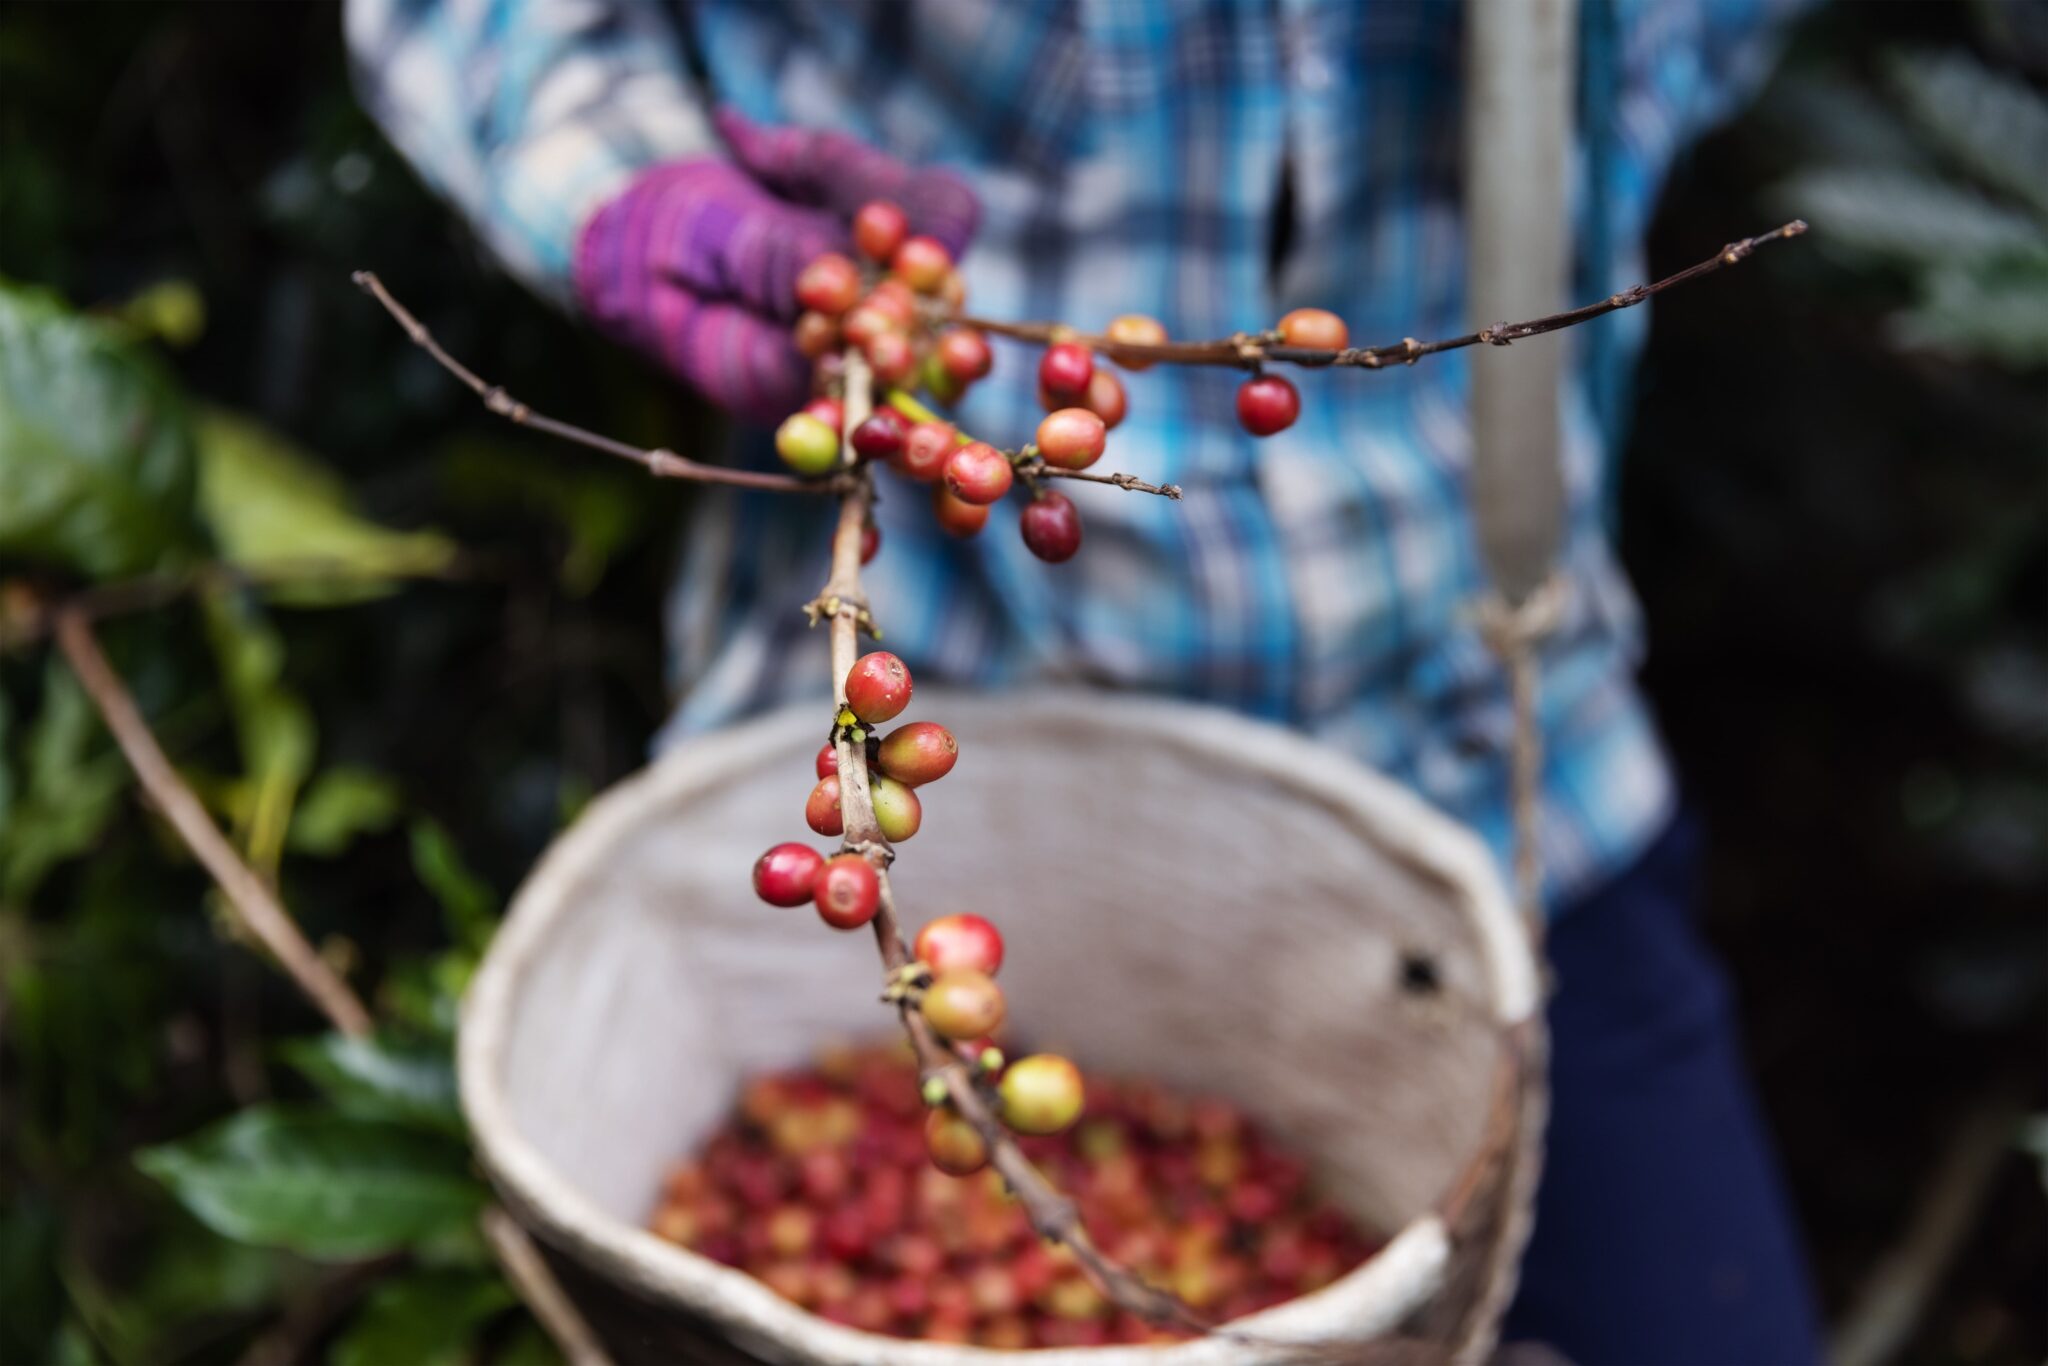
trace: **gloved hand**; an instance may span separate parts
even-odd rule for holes
[[[579,235],[574,266],[576,297],[601,328],[645,350],[717,403],[753,420],[772,424],[801,404],[807,394],[809,366],[790,341],[796,275],[818,254],[845,247],[850,216],[866,200],[891,199],[904,209],[915,232],[930,234],[959,256],[979,220],[979,205],[965,181],[947,170],[912,169],[845,133],[757,125],[728,110],[713,118],[731,156],[695,158],[651,167],[591,216]]]

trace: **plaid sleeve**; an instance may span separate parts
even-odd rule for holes
[[[657,161],[707,152],[717,144],[668,16],[655,0],[347,0],[344,25],[356,85],[365,106],[428,183],[457,206],[507,267],[539,291],[563,301],[570,295],[574,239],[583,221],[638,170]]]

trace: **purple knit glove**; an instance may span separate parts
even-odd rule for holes
[[[881,197],[903,206],[915,230],[936,236],[957,256],[973,232],[980,211],[970,188],[950,171],[914,170],[844,133],[757,126],[726,110],[714,117],[734,159],[699,158],[651,167],[588,219],[577,242],[573,280],[580,303],[603,329],[645,350],[719,404],[753,420],[772,424],[801,404],[808,391],[809,366],[790,341],[796,275],[818,254],[846,246],[846,223],[861,203]]]

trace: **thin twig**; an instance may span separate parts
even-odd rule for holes
[[[355,271],[351,278],[359,287],[378,301],[417,346],[479,397],[489,411],[512,422],[638,464],[657,477],[799,494],[826,494],[842,490],[838,479],[808,480],[773,473],[735,469],[688,459],[664,448],[642,448],[539,414],[500,387],[489,383],[447,352],[428,331],[388,290],[372,271]]]
[[[1155,494],[1179,501],[1184,491],[1176,484],[1156,485],[1125,473],[1102,473],[1053,467],[1027,449],[1022,452],[1002,452],[1013,461],[1017,475],[1027,481],[1038,478],[1064,478],[1109,485],[1129,491]],[[947,422],[944,418],[910,394],[897,389],[889,394],[889,405],[915,422]],[[955,427],[957,444],[965,445],[974,439]]]
[[[1068,1247],[1083,1272],[1112,1302],[1148,1321],[1204,1333],[1212,1326],[1175,1296],[1148,1283],[1094,1246],[1074,1205],[1037,1170],[991,1110],[966,1063],[935,1034],[920,1012],[905,1004],[898,1012],[919,1062],[921,1079],[940,1079],[955,1110],[976,1129],[988,1150],[990,1164],[1005,1180],[1039,1236]],[[872,493],[872,468],[855,464],[849,435],[842,456],[854,470],[854,487],[845,495],[834,535],[831,574],[820,598],[831,605],[831,661],[835,709],[846,705],[845,680],[856,660],[861,609],[860,546]],[[875,869],[882,893],[873,928],[886,979],[891,979],[911,960],[899,926],[887,871],[894,855],[874,815],[864,744],[854,744],[842,728],[836,746],[845,849],[864,855]],[[843,430],[849,434],[872,409],[871,375],[858,351],[847,351]]]
[[[165,755],[132,698],[100,648],[89,623],[76,613],[60,611],[54,628],[57,645],[101,715],[143,787],[181,839],[211,875],[241,924],[270,951],[284,970],[341,1033],[359,1037],[371,1033],[371,1017],[360,1000],[311,945],[267,885],[238,855]]]
[[[611,1359],[592,1328],[560,1284],[530,1236],[503,1208],[494,1205],[483,1211],[480,1225],[505,1275],[570,1366],[611,1366]]]
[[[1498,323],[1471,333],[1430,342],[1407,338],[1397,343],[1337,350],[1284,345],[1276,333],[1243,333],[1213,341],[1136,344],[1084,333],[1064,324],[1035,322],[1015,323],[962,315],[956,321],[992,334],[1035,343],[1079,341],[1115,361],[1222,366],[1255,370],[1266,363],[1284,363],[1313,368],[1346,367],[1373,369],[1410,364],[1426,356],[1481,344],[1502,345],[1566,328],[1639,304],[1661,292],[1743,261],[1762,245],[1802,235],[1809,226],[1802,220],[1794,220],[1771,231],[1728,244],[1710,258],[1653,283],[1633,286],[1598,302],[1526,322]]]

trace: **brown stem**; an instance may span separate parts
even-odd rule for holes
[[[380,303],[412,340],[442,367],[479,396],[489,411],[510,421],[637,464],[655,476],[781,492],[807,494],[825,494],[843,491],[839,479],[805,480],[786,475],[729,468],[688,459],[663,448],[640,448],[536,412],[498,386],[488,383],[446,351],[420,322],[393,296],[372,271],[355,271],[351,279]]]
[[[1105,336],[1084,334],[1064,324],[1035,322],[1017,323],[961,315],[956,321],[994,334],[1031,342],[1079,341],[1114,360],[1256,369],[1266,363],[1287,363],[1311,368],[1350,367],[1373,369],[1414,362],[1422,357],[1481,344],[1500,345],[1564,329],[1637,304],[1659,293],[1742,261],[1763,245],[1802,235],[1809,225],[1795,219],[1771,231],[1728,244],[1710,258],[1653,283],[1637,285],[1589,305],[1520,323],[1498,323],[1471,333],[1426,343],[1408,337],[1397,343],[1337,350],[1289,346],[1272,333],[1242,333],[1219,340],[1148,345],[1119,342]]]
[[[1183,491],[1178,484],[1155,485],[1123,473],[1099,473],[1087,470],[1073,470],[1048,465],[1041,459],[1033,459],[1017,465],[1017,474],[1027,480],[1040,478],[1071,479],[1109,485],[1131,491],[1155,494],[1177,501],[1183,497]]]
[[[488,1207],[481,1216],[481,1228],[504,1274],[570,1366],[612,1366],[611,1359],[591,1327],[561,1285],[530,1236],[501,1206]]]
[[[105,657],[85,617],[60,610],[54,629],[58,647],[107,725],[142,786],[182,840],[216,882],[239,921],[265,947],[340,1033],[361,1037],[371,1032],[371,1016],[353,992],[319,955],[262,879],[241,859],[168,760],[133,699]]]
[[[1004,1177],[1037,1234],[1067,1247],[1084,1273],[1110,1301],[1150,1322],[1203,1332],[1212,1326],[1173,1295],[1149,1284],[1095,1247],[1082,1224],[1075,1206],[1036,1169],[989,1107],[968,1066],[931,1028],[920,1012],[905,1005],[898,1013],[918,1059],[921,1079],[939,1078],[957,1112],[973,1126],[988,1148],[990,1164]],[[853,470],[853,487],[844,497],[834,535],[831,574],[820,598],[831,617],[831,658],[835,709],[845,705],[845,680],[856,660],[863,599],[860,576],[861,539],[872,496],[872,473],[868,466],[855,464],[849,434],[843,446],[843,459]],[[864,744],[854,744],[842,728],[836,745],[845,848],[866,857],[875,869],[881,889],[880,905],[873,924],[879,955],[889,978],[911,961],[901,932],[887,872],[894,852],[881,833],[874,814]],[[850,434],[872,409],[871,374],[857,349],[846,351],[843,431]]]

